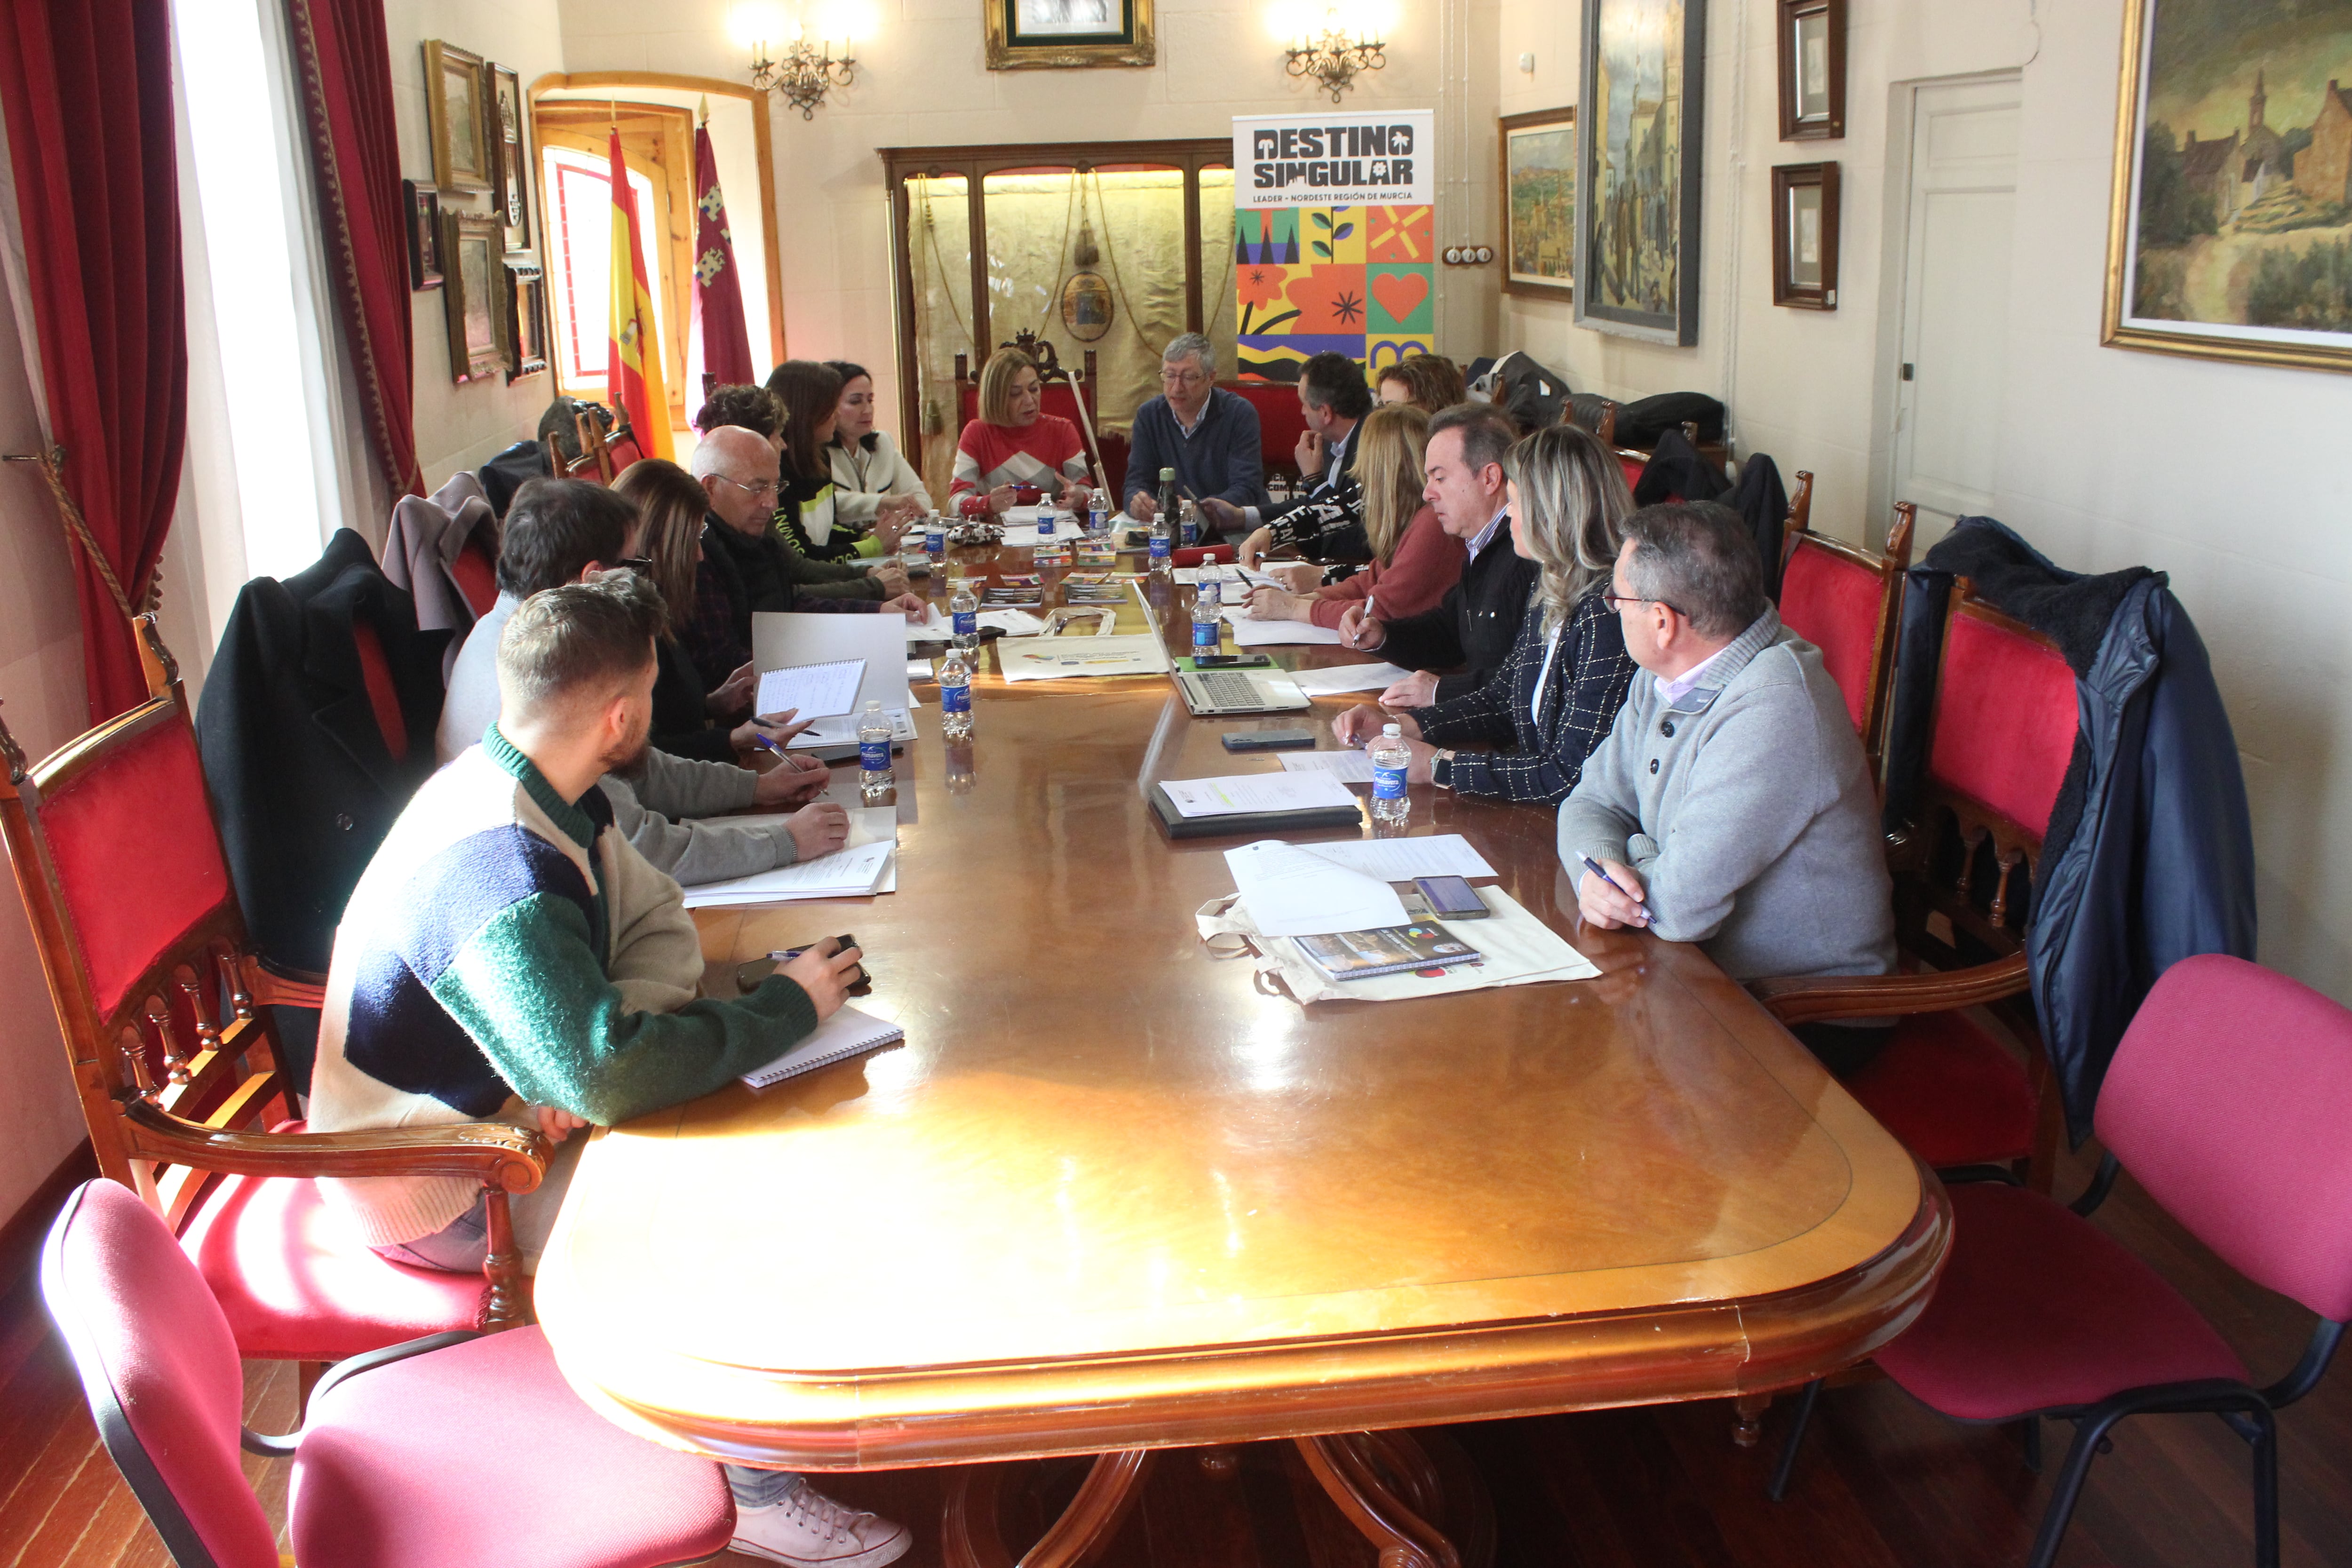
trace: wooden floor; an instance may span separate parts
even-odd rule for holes
[[[1768,1416],[1764,1446],[1746,1452],[1731,1447],[1729,1407],[1711,1403],[1476,1425],[1450,1429],[1486,1477],[1496,1510],[1499,1568],[1979,1568],[2022,1562],[2048,1489],[2023,1469],[2008,1431],[1953,1426],[1880,1381],[1825,1395],[1788,1503],[1763,1499],[1763,1477],[1782,1429],[1781,1409]],[[73,1373],[26,1290],[0,1306],[0,1563],[84,1568],[167,1563],[161,1545],[97,1442]],[[2202,1568],[2251,1562],[2247,1450],[2213,1417],[2170,1416],[2127,1421],[2096,1466],[2061,1561],[2070,1568]],[[1183,1454],[1168,1456],[1151,1495],[1103,1558],[1113,1568],[1370,1568],[1372,1561],[1323,1515],[1294,1508],[1299,1489],[1278,1448],[1259,1448],[1231,1475],[1213,1475]],[[2319,1392],[2282,1416],[2284,1561],[2295,1568],[2352,1563],[2352,1364],[2339,1364]],[[2152,1206],[2126,1179],[2100,1220],[2187,1292],[2266,1378],[2284,1372],[2299,1351],[2310,1321],[2301,1309],[2247,1286]],[[908,1520],[918,1533],[908,1568],[935,1568],[944,1471],[912,1471],[833,1478],[823,1484],[837,1497]],[[284,1430],[292,1413],[291,1368],[261,1363],[247,1367],[248,1420],[262,1429]],[[250,1458],[245,1463],[273,1518],[282,1518],[286,1465]],[[1038,1510],[1076,1483],[1066,1467],[1035,1476]],[[2062,1191],[2077,1191],[2088,1166],[2078,1162],[2062,1179]],[[2052,1469],[2071,1429],[2052,1431]]]

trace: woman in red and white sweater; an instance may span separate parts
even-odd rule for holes
[[[1089,502],[1088,463],[1076,427],[1070,421],[1042,413],[1043,384],[1034,361],[1023,351],[1007,347],[997,350],[985,363],[979,384],[979,416],[967,424],[959,439],[950,489],[951,497],[985,492],[992,511],[1001,513],[1014,503],[1013,486],[1031,485],[1058,499],[1067,510],[1083,512]]]
[[[1269,574],[1290,579],[1288,591],[1260,586],[1250,596],[1250,614],[1256,619],[1297,619],[1336,629],[1345,610],[1375,594],[1381,618],[1410,616],[1435,607],[1460,577],[1466,559],[1465,545],[1441,528],[1433,508],[1423,502],[1423,464],[1430,416],[1415,405],[1403,404],[1378,407],[1366,416],[1359,432],[1355,472],[1361,497],[1362,521],[1375,558],[1370,565],[1337,584],[1313,588],[1321,569],[1310,565],[1269,567]]]

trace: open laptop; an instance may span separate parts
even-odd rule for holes
[[[1175,681],[1193,716],[1223,716],[1303,710],[1311,706],[1311,700],[1283,670],[1214,669],[1202,672],[1177,671]]]

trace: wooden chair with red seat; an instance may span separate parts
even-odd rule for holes
[[[1891,848],[1898,945],[1916,972],[1883,976],[1759,980],[1748,987],[1783,1024],[1895,1016],[1901,1020],[1890,1043],[1844,1086],[1878,1121],[1932,1167],[1947,1172],[1988,1170],[2049,1192],[2061,1128],[2058,1106],[2033,1011],[2024,941],[2032,880],[2077,730],[2076,679],[2055,643],[1979,600],[1964,577],[1956,581],[1946,623],[1919,820]],[[2025,1062],[1967,1010],[1981,1006],[2026,1046]]]
[[[1813,532],[1808,528],[1813,485],[1811,472],[1797,471],[1798,489],[1786,520],[1779,611],[1786,626],[1821,650],[1826,669],[1838,684],[1863,744],[1874,782],[1880,781],[1893,682],[1894,658],[1906,572],[1908,568],[1916,509],[1908,501],[1895,505],[1896,518],[1882,556]]]
[[[2095,1454],[2126,1415],[2215,1413],[2253,1449],[2254,1557],[2260,1568],[2279,1563],[2277,1411],[2306,1395],[2325,1374],[2352,1312],[2352,1012],[2290,979],[2234,957],[2204,954],[2177,963],[2151,988],[2116,1051],[2094,1115],[2105,1152],[2093,1185],[2072,1205],[1992,1182],[1953,1188],[1954,1244],[1936,1292],[1908,1329],[1875,1353],[1881,1369],[1916,1399],[1953,1419],[1974,1424],[2024,1423],[2027,1466],[2039,1469],[2042,1419],[2071,1420],[2076,1429],[2032,1552],[2032,1568],[2051,1568]],[[2123,1243],[2087,1221],[2126,1165],[2164,1211],[2245,1278],[2314,1311],[2318,1320],[2295,1366],[2264,1387],[2203,1314]],[[1810,1384],[1780,1468],[1783,1484],[1819,1384]]]
[[[524,1562],[548,1568],[638,1568],[705,1560],[727,1547],[736,1511],[719,1467],[635,1437],[589,1408],[564,1381],[537,1328],[486,1336],[447,1331],[353,1358],[338,1366],[314,1392],[300,1431],[285,1437],[257,1436],[242,1426],[242,1380],[229,1323],[162,1220],[121,1187],[100,1180],[76,1190],[51,1228],[39,1267],[43,1297],[77,1367],[102,1441],[175,1562],[184,1568],[278,1568],[274,1531],[241,1467],[239,1449],[293,1460],[286,1519],[294,1557],[307,1568],[468,1568]]]
[[[150,615],[136,623],[151,697],[32,765],[0,722],[0,828],[37,945],[100,1173],[138,1192],[176,1234],[220,1303],[245,1356],[316,1364],[436,1331],[520,1323],[527,1307],[508,1215],[508,1194],[530,1191],[543,1175],[550,1149],[539,1133],[495,1123],[310,1135],[295,1121],[269,1006],[320,1007],[324,977],[273,973],[246,949],[246,927],[226,866],[181,683]],[[313,1176],[457,1174],[488,1189],[493,1257],[479,1278],[397,1265],[367,1249],[323,1204]]]
[[[1084,352],[1082,374],[1062,366],[1055,345],[1024,328],[1001,347],[1017,349],[1034,360],[1041,380],[1041,413],[1066,419],[1076,426],[1095,477],[1094,483],[1108,494],[1114,471],[1123,473],[1126,464],[1125,444],[1121,441],[1117,469],[1108,467],[1106,448],[1096,428],[1097,352],[1090,348]],[[957,438],[965,426],[978,416],[980,373],[971,368],[967,354],[960,353],[954,356],[955,379],[959,389]]]

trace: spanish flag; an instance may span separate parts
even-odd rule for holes
[[[636,436],[639,449],[648,456],[673,460],[674,451],[655,310],[639,241],[639,219],[616,127],[610,138],[611,186],[613,191],[611,317],[608,358],[608,393]]]

